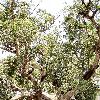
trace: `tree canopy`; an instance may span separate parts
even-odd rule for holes
[[[100,0],[89,0],[89,2],[85,3],[84,0],[75,0],[73,6],[64,6],[64,21],[62,22],[62,26],[66,34],[65,36],[66,42],[60,41],[59,42],[60,36],[59,28],[57,31],[56,24],[54,29],[52,26],[55,21],[55,16],[47,12],[46,10],[38,9],[36,16],[31,14],[31,9],[29,4],[25,2],[18,2],[14,0],[9,0],[0,6],[4,7],[0,12],[0,47],[3,51],[10,52],[11,55],[4,59],[2,61],[0,65],[0,92],[1,90],[0,99],[3,100],[41,100],[43,91],[48,91],[48,93],[55,93],[59,100],[62,94],[66,94],[71,88],[75,90],[75,94],[76,100],[95,100],[96,92],[96,84],[94,84],[93,79],[96,76],[100,76],[100,70],[96,71],[97,67],[99,66],[100,46],[100,21],[99,17],[100,11]],[[86,77],[86,80],[84,80],[84,72],[88,70],[89,69],[88,74],[85,73]],[[47,31],[51,28],[54,30],[47,33]]]

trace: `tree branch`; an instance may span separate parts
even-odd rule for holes
[[[3,49],[4,50],[15,54],[16,52],[16,50],[10,50],[9,48],[5,47],[0,47],[0,49]]]
[[[5,9],[5,7],[1,2],[0,5],[2,5]]]
[[[19,56],[19,43],[18,39],[16,39],[16,43],[15,47],[16,51],[16,55]]]
[[[93,13],[92,16],[89,16],[89,11],[91,11],[91,5],[89,8],[89,5],[85,5],[84,0],[80,0],[82,1],[82,4],[84,4],[86,8],[86,9],[81,12],[79,12],[79,14],[86,18],[90,20],[95,27],[97,31],[98,32],[96,32],[99,38],[99,40],[98,40],[96,45],[95,43],[95,48],[96,46],[95,51],[95,58],[93,64],[92,64],[90,69],[84,74],[83,78],[87,80],[93,75],[95,71],[99,66],[98,65],[100,58],[100,24],[99,24],[95,21],[94,17],[98,10],[100,10],[100,9],[95,8],[97,9],[93,12],[92,10]],[[91,3],[91,0],[89,0],[89,3],[87,4]]]

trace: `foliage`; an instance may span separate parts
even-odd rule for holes
[[[2,93],[0,97],[3,97],[8,99],[12,97],[16,94],[16,91],[28,91],[28,92],[32,90],[36,92],[37,90],[41,89],[42,91],[55,92],[57,91],[57,95],[60,95],[62,90],[65,94],[66,93],[70,87],[71,87],[76,90],[76,96],[77,100],[94,100],[95,98],[95,94],[96,88],[92,80],[93,79],[91,79],[87,81],[83,80],[83,72],[88,68],[89,68],[93,61],[95,55],[92,47],[95,43],[95,42],[98,38],[97,39],[96,29],[90,20],[85,21],[85,19],[77,13],[80,11],[85,7],[83,6],[82,6],[80,2],[76,1],[72,7],[69,7],[67,11],[69,11],[65,17],[64,16],[64,20],[63,27],[64,25],[64,30],[66,33],[66,41],[65,43],[61,42],[58,41],[59,37],[57,33],[55,31],[51,33],[45,34],[48,29],[50,29],[51,25],[54,24],[54,16],[48,13],[44,10],[39,9],[37,12],[37,16],[30,15],[30,10],[29,6],[30,5],[25,2],[15,2],[12,0],[12,2],[6,2],[5,7],[3,11],[1,11],[0,18],[0,39],[1,49],[5,50],[14,54],[14,56],[10,56],[5,59],[3,59],[3,61],[0,67],[2,70],[0,73],[3,77],[0,78],[0,90],[4,89],[3,90]],[[44,82],[41,82],[42,72],[44,75],[44,71],[46,76],[43,81]],[[95,1],[93,6],[93,7],[96,5],[96,1]],[[5,84],[4,80],[6,80],[8,83]],[[95,20],[99,21],[99,18]],[[7,90],[6,92],[6,88],[8,88]],[[97,8],[99,7],[98,5]],[[30,71],[31,68],[31,73]]]
[[[80,1],[75,1],[75,2],[73,6],[68,8],[68,11],[70,11],[65,18],[64,25],[65,25],[64,29],[65,27],[66,34],[68,38],[68,41],[71,47],[72,47],[71,50],[71,54],[73,55],[71,55],[73,67],[78,67],[78,71],[80,68],[81,72],[79,76],[81,77],[81,78],[77,78],[79,79],[79,82],[78,87],[80,87],[79,92],[76,96],[76,97],[80,97],[76,99],[87,100],[94,100],[95,98],[95,91],[91,91],[90,93],[90,90],[94,90],[96,89],[93,83],[92,84],[92,80],[88,80],[90,81],[88,83],[82,80],[81,74],[88,68],[90,68],[90,65],[92,65],[94,59],[95,53],[94,54],[94,49],[93,47],[98,39],[98,35],[97,30],[91,21],[92,20],[86,17],[81,15],[80,12],[85,12],[85,10],[89,10],[89,8],[87,9],[85,5]],[[92,4],[90,4],[91,10],[94,9],[98,9],[96,8],[98,4],[97,2],[99,2],[94,0],[93,3],[91,0]],[[95,20],[99,22],[98,18],[95,18]],[[97,12],[95,16],[99,15],[98,14]],[[81,84],[86,84],[84,85]],[[88,89],[89,87],[89,91]]]

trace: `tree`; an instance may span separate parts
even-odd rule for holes
[[[95,71],[98,67],[99,59],[99,42],[96,41],[99,41],[99,34],[100,30],[99,26],[99,19],[100,18],[96,17],[99,13],[99,6],[100,6],[98,2],[100,1],[94,1],[90,0],[88,1],[90,2],[86,3],[82,0],[77,0],[72,7],[68,8],[69,13],[65,16],[65,20],[64,25],[65,25],[65,29],[68,40],[69,43],[72,48],[71,51],[72,57],[71,55],[72,60],[72,64],[80,69],[81,73],[80,73],[81,75],[79,76],[83,76],[83,78],[87,80],[93,75]],[[85,94],[84,94],[83,92],[83,97],[86,97],[84,98],[79,98],[83,100],[87,100],[89,99],[88,96],[84,95],[90,92],[87,89],[87,93],[84,90]],[[90,68],[88,72],[86,72],[84,76],[82,75],[85,70],[87,69]],[[86,82],[88,83],[87,85],[88,87],[90,83],[92,85],[92,81],[90,78],[89,82],[91,83]],[[86,84],[84,80],[83,82],[81,78],[80,79],[79,83],[80,82],[82,81],[82,83]],[[93,97],[92,95],[91,100],[93,100],[94,95]],[[79,97],[82,97],[82,93],[81,96]],[[67,45],[66,47],[68,48]],[[84,87],[86,88],[85,85]],[[91,14],[92,12],[92,16]],[[92,88],[94,87],[90,87]],[[95,47],[97,48],[94,48]]]
[[[13,0],[6,2],[4,6],[4,10],[1,11],[0,28],[1,28],[0,33],[0,37],[1,49],[12,53],[15,56],[10,56],[3,60],[0,67],[2,70],[0,74],[2,76],[0,82],[0,89],[3,90],[2,93],[2,97],[13,100],[16,99],[26,100],[28,99],[33,100],[31,99],[39,100],[45,97],[42,93],[43,91],[54,92],[59,100],[62,94],[66,97],[66,92],[70,91],[70,88],[75,91],[77,100],[94,100],[95,98],[95,93],[96,89],[94,84],[91,79],[87,81],[83,79],[83,73],[86,68],[89,68],[93,61],[95,55],[93,49],[92,45],[94,45],[96,40],[97,40],[97,34],[93,34],[96,32],[96,28],[93,29],[93,24],[92,26],[91,21],[87,21],[83,18],[79,12],[85,7],[83,3],[81,4],[80,2],[76,1],[74,5],[68,9],[69,13],[68,16],[65,16],[64,24],[64,28],[66,33],[66,39],[67,41],[63,43],[64,42],[58,41],[60,36],[59,31],[55,29],[55,30],[47,34],[44,34],[47,30],[51,28],[51,26],[54,22],[54,16],[53,16],[45,11],[39,9],[37,13],[37,16],[34,16],[30,15],[30,10],[29,5],[25,2],[16,2]],[[4,83],[6,79],[6,86]],[[7,89],[7,93],[6,90],[7,87],[10,87]],[[3,98],[0,98],[2,100]]]
[[[25,2],[15,2],[15,0],[11,0],[6,2],[4,7],[5,7],[0,16],[1,17],[0,22],[0,42],[1,46],[0,48],[4,50],[14,54],[14,56],[9,56],[7,59],[3,60],[3,72],[6,77],[6,81],[9,80],[10,82],[7,86],[9,85],[9,87],[13,93],[17,91],[21,92],[23,93],[18,96],[17,95],[17,99],[22,98],[26,98],[24,97],[31,98],[35,98],[40,100],[42,91],[41,88],[41,84],[40,79],[42,76],[43,69],[45,69],[44,63],[43,65],[42,62],[44,61],[39,62],[34,59],[38,58],[39,60],[43,60],[40,58],[45,56],[46,51],[45,44],[41,43],[46,41],[43,40],[43,36],[41,36],[41,33],[47,30],[52,23],[53,25],[54,16],[53,16],[50,14],[46,13],[46,11],[39,10],[37,13],[39,15],[32,17],[30,15],[29,5]],[[24,91],[30,91],[31,88],[33,92],[37,92],[35,94],[31,94],[31,92],[30,92],[26,95],[25,96]],[[10,99],[11,97],[11,93],[10,96],[6,97],[6,98]],[[1,83],[4,87],[4,83]],[[8,96],[8,93],[4,95]],[[3,78],[2,77],[1,82],[2,82]],[[3,88],[2,86],[1,89]]]

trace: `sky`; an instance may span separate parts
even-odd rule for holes
[[[62,9],[64,8],[65,4],[66,1],[67,5],[72,5],[73,4],[73,0],[17,0],[20,1],[24,1],[28,2],[31,1],[31,3],[30,4],[32,9],[34,9],[36,7],[36,11],[39,7],[40,8],[47,11],[49,13],[50,13],[56,17],[60,15],[59,19],[58,19],[56,23],[57,25],[60,19],[61,21],[63,16],[62,15]],[[2,52],[0,49],[0,59],[6,58],[7,56],[11,55],[11,54],[7,52]],[[7,0],[0,0],[0,3],[2,3]],[[39,5],[37,8],[36,6],[38,5],[39,3]]]
[[[55,14],[60,12],[58,11],[61,11],[63,9],[65,2],[69,5],[71,5],[73,2],[73,0],[18,0],[21,1],[27,1],[27,2],[31,1],[33,5],[34,3],[36,6],[39,2],[40,4],[38,7],[42,9],[45,9],[52,14],[56,15]]]

